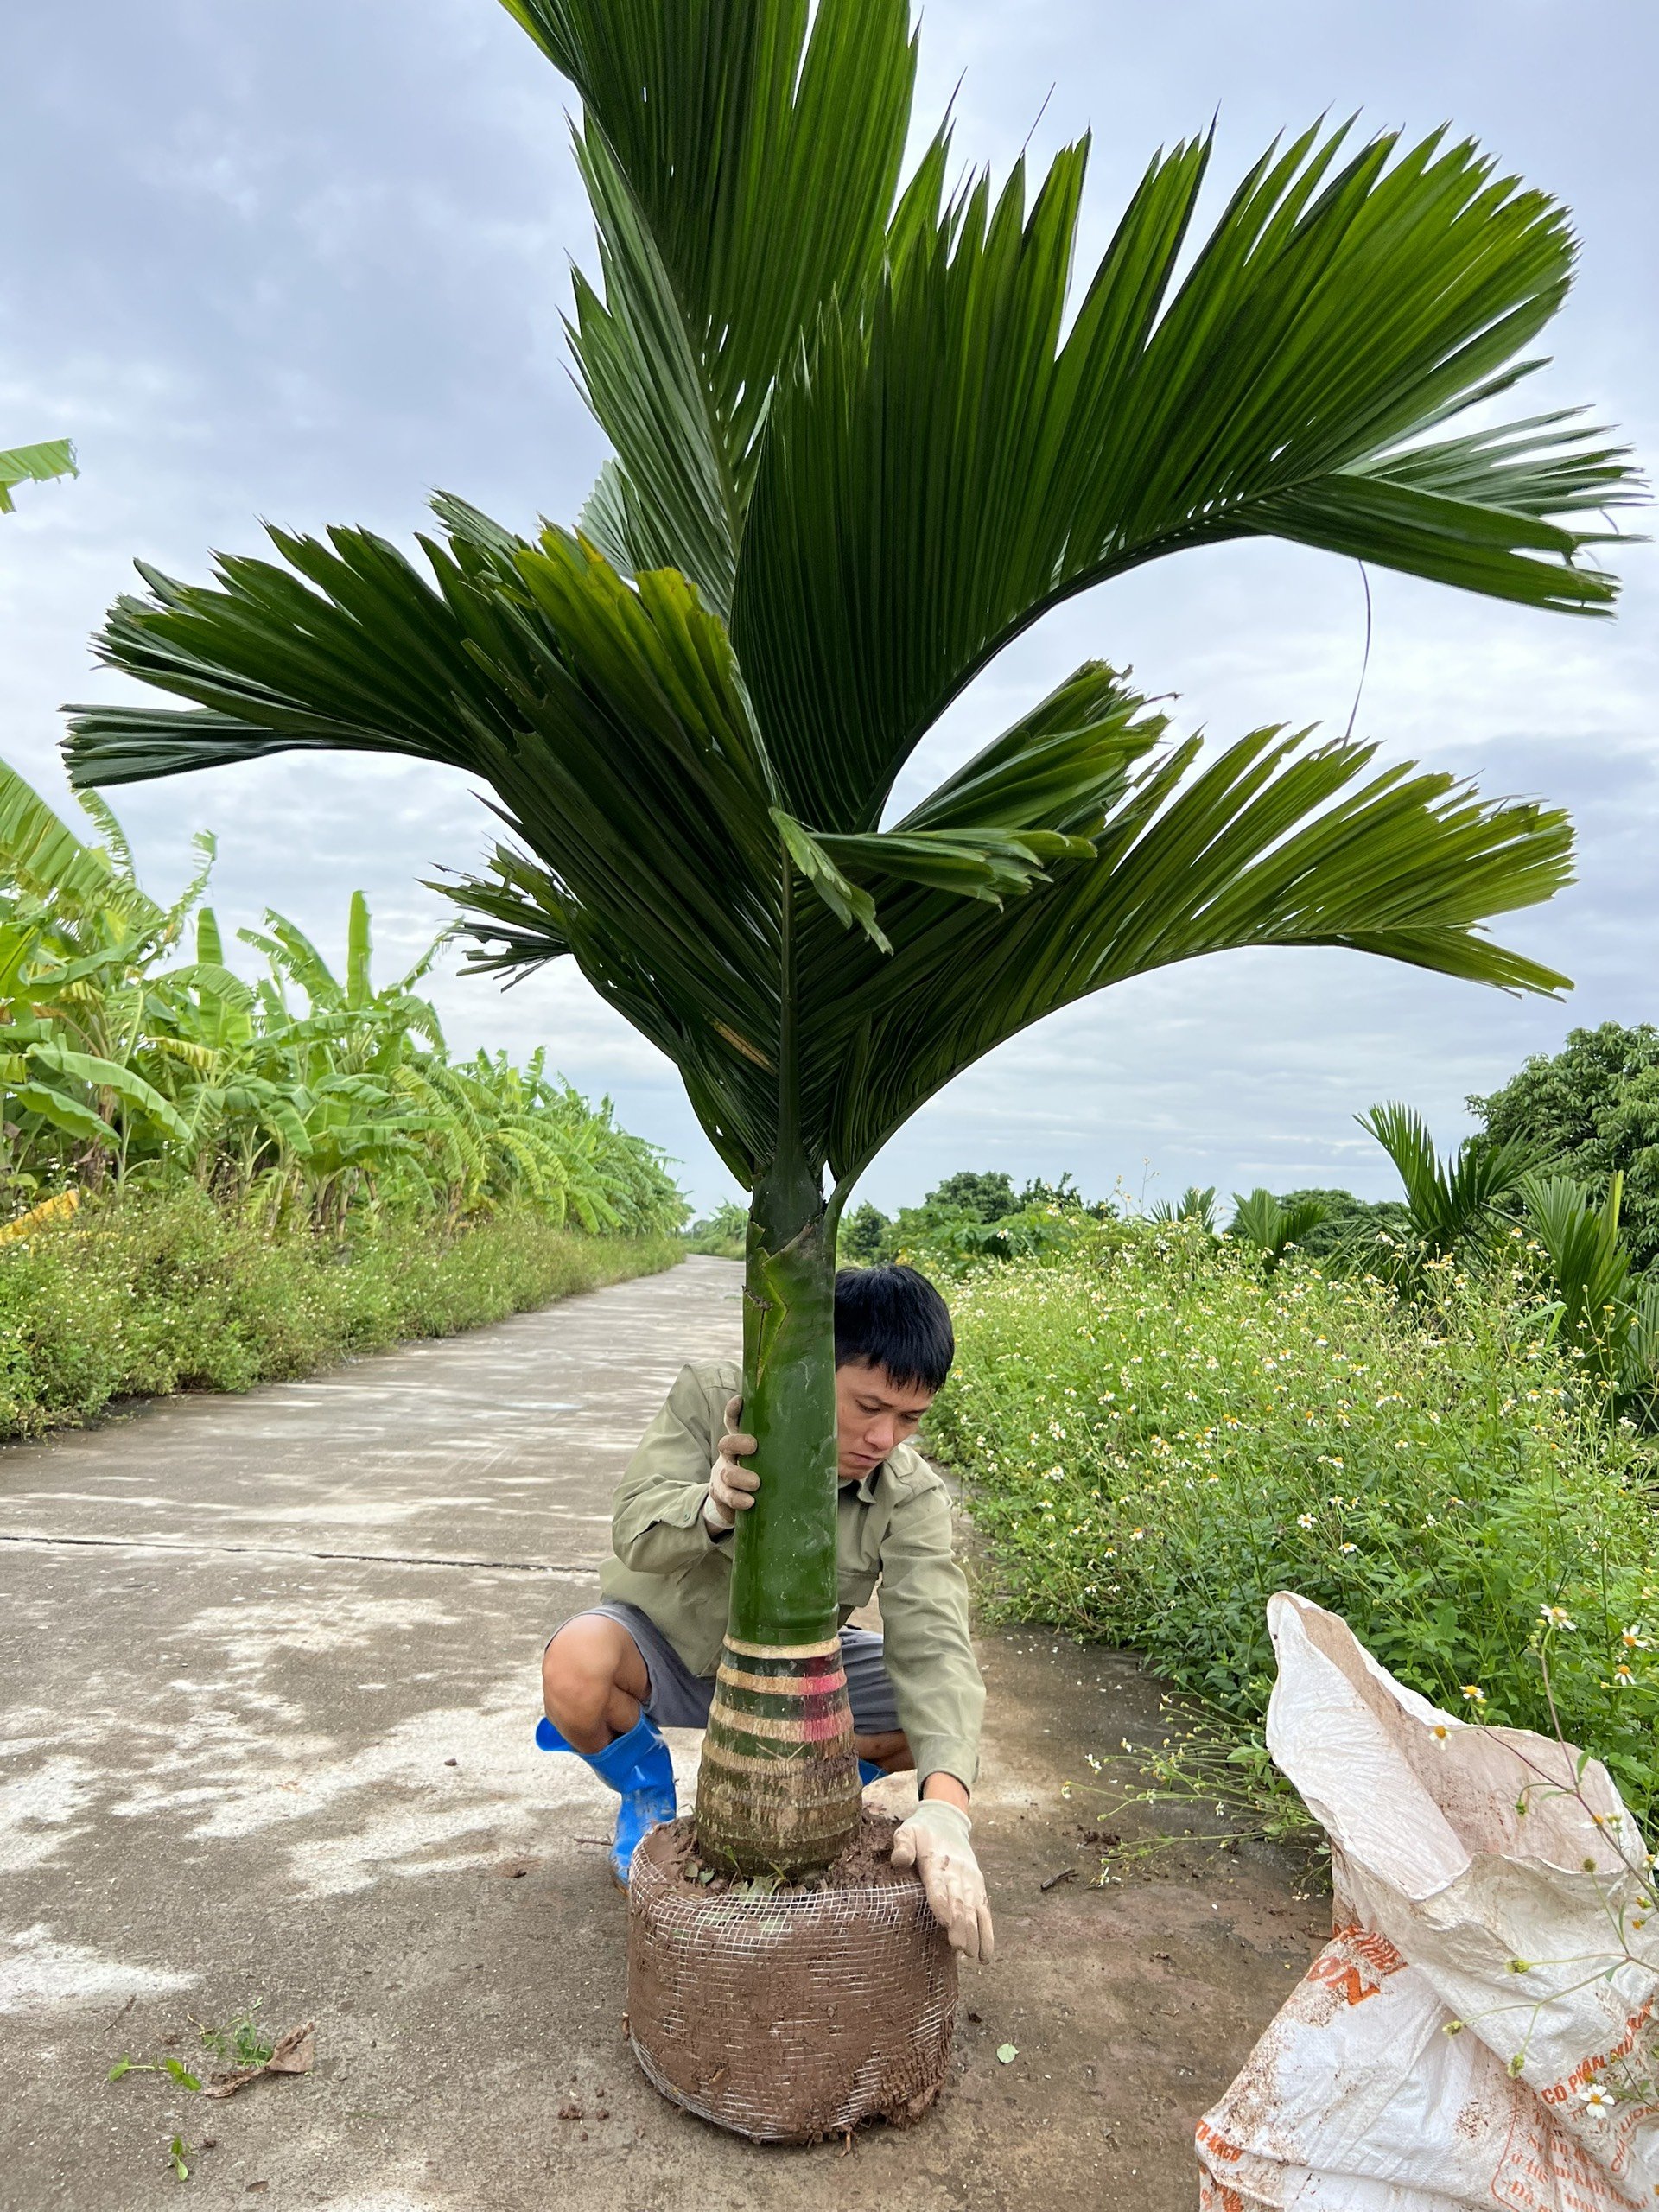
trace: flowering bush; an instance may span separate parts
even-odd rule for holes
[[[1551,1344],[1551,1312],[1514,1275],[1495,1289],[1443,1270],[1430,1303],[1412,1308],[1377,1281],[1329,1279],[1294,1257],[1265,1281],[1231,1250],[1179,1224],[1114,1234],[1058,1258],[973,1270],[953,1293],[958,1366],[931,1417],[931,1446],[962,1472],[974,1519],[994,1548],[996,1602],[1017,1616],[1143,1651],[1178,1685],[1249,1724],[1262,1715],[1274,1671],[1263,1610],[1274,1589],[1291,1587],[1342,1615],[1386,1667],[1441,1706],[1489,1722],[1551,1729],[1550,1692],[1566,1734],[1605,1758],[1636,1810],[1659,1795],[1655,1758],[1659,1700],[1659,1524],[1654,1517],[1655,1440],[1601,1411]],[[1549,1693],[1539,1661],[1548,1636]]]

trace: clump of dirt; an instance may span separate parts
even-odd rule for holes
[[[793,1881],[773,1876],[745,1877],[734,1875],[697,1856],[694,1819],[687,1815],[658,1833],[652,1855],[670,1878],[710,1896],[733,1891],[753,1896],[762,1885],[766,1894],[789,1896],[817,1891],[832,1892],[905,1884],[914,1878],[893,1867],[891,1848],[899,1821],[889,1815],[866,1809],[847,1848],[827,1870]]]

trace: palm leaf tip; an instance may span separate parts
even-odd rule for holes
[[[67,705],[62,710],[69,719],[62,748],[72,788],[82,791],[251,760],[303,747],[304,740],[272,738],[232,716],[184,710],[95,704]]]
[[[626,0],[505,0],[511,12],[582,98],[575,152],[595,216],[602,289],[579,276],[569,335],[584,396],[616,448],[585,514],[599,543],[625,573],[671,563],[695,578],[710,605],[728,609],[738,538],[776,377],[823,301],[861,289],[880,263],[906,137],[917,60],[906,0],[702,0],[664,8]]]
[[[499,843],[492,855],[487,872],[479,876],[448,871],[425,886],[449,900],[460,910],[459,932],[471,941],[466,963],[468,972],[505,975],[510,984],[572,951],[564,909],[548,872],[521,851]]]

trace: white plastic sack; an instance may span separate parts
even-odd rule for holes
[[[1604,1767],[1538,1734],[1465,1724],[1393,1680],[1338,1618],[1297,1596],[1278,1593],[1268,1611],[1279,1669],[1266,1726],[1270,1752],[1330,1835],[1337,1931],[1197,2133],[1204,2212],[1457,2212],[1471,2205],[1524,2212],[1618,2212],[1659,2204],[1659,2105],[1653,2092],[1659,1949],[1643,1931],[1647,1890],[1641,1841]]]

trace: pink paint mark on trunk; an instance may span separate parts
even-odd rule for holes
[[[830,1740],[842,1734],[845,1729],[844,1715],[832,1711],[821,1715],[804,1714],[801,1725],[804,1738],[808,1741],[817,1742]]]

